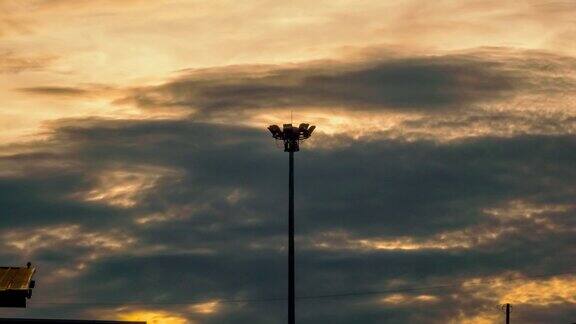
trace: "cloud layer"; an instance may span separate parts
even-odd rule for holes
[[[352,111],[386,111],[440,113],[450,110],[468,110],[480,104],[492,103],[534,92],[545,93],[549,96],[574,90],[576,83],[572,75],[565,73],[576,66],[576,62],[571,58],[536,52],[517,52],[504,49],[480,49],[470,53],[415,57],[388,57],[385,53],[354,63],[323,62],[289,67],[276,66],[236,67],[193,71],[189,74],[160,86],[135,90],[133,99],[142,107],[187,106],[201,116],[225,115],[231,112],[243,114],[254,113],[261,109],[312,107],[323,109],[341,108]]]
[[[3,107],[0,113],[0,265],[22,265],[31,260],[38,267],[37,284],[29,309],[4,311],[3,316],[143,320],[164,323],[285,323],[287,158],[266,131],[268,124],[305,121],[319,126],[296,157],[297,294],[298,323],[493,323],[503,319],[494,306],[509,302],[515,306],[514,321],[525,323],[574,322],[575,182],[576,88],[573,3],[564,1],[362,1],[245,1],[231,6],[228,1],[0,0],[0,95]]]
[[[61,302],[65,298],[54,291],[61,286],[78,301],[126,304],[126,312],[163,309],[176,316],[206,323],[221,322],[232,316],[240,322],[283,322],[283,303],[222,303],[214,313],[197,313],[191,305],[223,299],[257,299],[283,296],[285,271],[285,204],[284,153],[275,150],[265,131],[184,121],[122,121],[88,120],[62,123],[50,141],[33,147],[39,152],[14,154],[1,159],[7,168],[21,171],[2,178],[4,205],[10,214],[3,226],[3,259],[20,264],[29,258],[42,267],[37,280],[42,283],[31,304],[31,313],[44,314],[54,307],[65,310],[67,306],[43,304],[48,297]],[[299,295],[309,295],[435,285],[515,274],[521,277],[571,271],[574,230],[572,198],[574,146],[571,136],[534,136],[515,138],[484,138],[453,143],[386,141],[361,142],[352,140],[340,148],[306,150],[297,155],[297,223]],[[305,324],[325,320],[341,324],[359,320],[368,324],[388,317],[393,322],[415,321],[427,317],[439,323],[482,315],[493,304],[506,301],[497,293],[478,296],[476,289],[456,285],[446,290],[354,298],[300,301],[299,317]],[[564,306],[572,302],[552,293],[544,311],[566,320],[574,314]],[[79,316],[95,306],[72,307],[65,312]],[[541,303],[536,295],[533,300],[517,299],[528,308]],[[407,305],[426,304],[426,311],[413,313]],[[116,305],[101,305],[100,315],[113,310]],[[530,293],[521,286],[514,297]],[[129,306],[131,301],[151,304]],[[518,318],[530,322],[521,312]],[[446,309],[446,301],[455,306]]]

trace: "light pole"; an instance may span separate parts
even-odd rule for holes
[[[284,151],[289,153],[289,225],[288,229],[289,239],[288,272],[288,324],[295,324],[295,291],[294,250],[294,152],[299,151],[299,142],[310,137],[316,126],[309,126],[309,124],[303,123],[296,128],[290,124],[284,124],[282,129],[276,125],[272,125],[268,127],[274,138],[284,142]]]

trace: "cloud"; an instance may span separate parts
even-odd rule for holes
[[[430,56],[380,57],[374,54],[368,59],[349,63],[335,62],[322,62],[299,65],[277,66],[246,66],[192,71],[179,78],[161,85],[134,90],[134,95],[124,100],[132,100],[142,107],[150,109],[169,106],[186,107],[195,112],[197,118],[220,117],[232,114],[241,116],[273,109],[300,108],[330,109],[339,108],[345,111],[445,113],[449,111],[467,111],[479,105],[508,100],[529,92],[541,92],[550,95],[573,90],[576,84],[571,76],[561,74],[576,65],[575,59],[536,52],[523,52],[506,49],[488,48],[470,52]]]
[[[60,10],[81,9],[85,9],[87,8],[92,9],[95,7],[108,8],[112,7],[117,8],[121,8],[127,6],[131,6],[138,5],[143,3],[150,2],[146,0],[129,0],[121,2],[110,0],[95,0],[97,1],[89,0],[53,0],[46,2],[47,1],[27,0],[28,4],[32,7],[41,10]]]
[[[39,265],[38,282],[47,285],[33,299],[32,314],[44,314],[55,307],[63,314],[100,314],[107,318],[147,311],[209,323],[223,322],[232,317],[241,322],[282,322],[284,303],[222,303],[212,312],[198,312],[194,306],[223,298],[247,299],[285,296],[285,155],[276,149],[264,129],[209,124],[183,120],[159,120],[137,121],[90,119],[61,121],[50,139],[0,158],[6,168],[19,164],[19,171],[0,178],[2,205],[10,216],[2,224],[2,246],[19,248],[0,249],[3,262],[23,263],[29,259]],[[573,167],[576,157],[572,136],[486,137],[446,143],[377,139],[364,140],[344,139],[343,146],[308,148],[297,154],[297,225],[299,294],[320,294],[437,285],[500,275],[512,272],[528,276],[570,270],[573,266],[568,247],[574,245]],[[405,307],[381,301],[398,301],[394,294],[353,299],[301,301],[298,311],[304,324],[322,321],[377,323],[384,317],[403,323],[430,317],[441,324],[462,317],[483,317],[483,309],[496,302],[474,294],[478,291],[457,285],[446,290],[401,294],[406,304],[423,303],[421,295],[431,295],[438,300],[413,314]],[[112,302],[151,302],[146,307],[117,310],[117,306],[48,306],[41,302],[66,300],[71,295],[78,301]],[[405,240],[414,247],[406,249],[353,244],[359,240],[366,243]],[[351,244],[342,247],[346,240],[325,241],[325,247],[309,243],[327,233],[343,233]],[[550,304],[543,312],[564,312],[558,318],[568,318],[570,313],[557,304]],[[153,303],[185,303],[180,305],[159,306]],[[25,261],[20,251],[25,246],[28,252]]]
[[[5,52],[0,55],[0,73],[11,74],[18,73],[26,71],[35,71],[42,70],[51,64],[55,60],[54,56],[43,55],[35,56],[22,56],[9,52]]]
[[[20,91],[33,94],[50,95],[75,96],[82,95],[86,94],[86,90],[70,87],[34,87],[32,88],[25,88],[19,89]]]
[[[162,323],[171,324],[185,324],[189,322],[186,319],[186,318],[176,315],[168,313],[164,311],[137,310],[135,311],[129,311],[124,313],[119,316],[121,320],[130,321],[145,321],[148,323],[158,324]]]
[[[296,118],[323,125],[322,130],[327,133],[347,135],[353,137],[376,137],[392,139],[450,141],[473,137],[492,136],[509,137],[527,134],[548,135],[574,134],[576,113],[571,107],[575,99],[576,80],[572,72],[576,67],[576,60],[572,57],[536,51],[489,47],[424,55],[387,51],[379,47],[369,47],[340,61],[313,61],[299,64],[247,65],[180,71],[181,76],[153,86],[133,87],[91,83],[38,85],[16,88],[19,93],[35,100],[55,99],[51,103],[68,104],[69,111],[79,114],[97,113],[107,117],[120,118],[190,118],[197,121],[248,125],[259,128],[262,123],[282,123],[292,109]],[[65,109],[56,109],[60,115]]]
[[[77,99],[96,98],[101,98],[112,97],[120,93],[122,93],[120,89],[110,86],[98,84],[87,84],[89,85],[67,86],[38,86],[34,87],[18,88],[17,91],[27,94],[39,96],[52,97],[56,98],[60,97]]]

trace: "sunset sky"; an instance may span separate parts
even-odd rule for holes
[[[33,296],[26,310],[0,309],[0,316],[11,317],[149,320],[149,324],[286,323],[286,302],[272,300],[286,296],[287,155],[279,149],[265,127],[272,123],[305,122],[318,126],[313,136],[296,155],[296,296],[309,296],[383,291],[379,294],[297,300],[297,323],[498,323],[504,319],[496,305],[512,302],[514,323],[570,323],[576,319],[576,0],[437,0],[296,0],[292,1],[250,0],[0,0],[0,266],[34,264],[38,269]]]

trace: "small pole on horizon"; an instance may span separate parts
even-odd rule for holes
[[[294,268],[295,261],[294,250],[294,152],[299,151],[299,142],[309,138],[316,127],[308,124],[302,123],[297,128],[292,126],[292,124],[284,124],[282,129],[276,125],[271,125],[268,128],[272,135],[276,140],[282,140],[284,143],[284,151],[289,153],[289,200],[288,241],[289,245],[288,262],[288,324],[295,324],[295,272]]]
[[[509,303],[505,303],[507,304],[503,304],[499,305],[499,309],[503,311],[505,311],[505,322],[506,324],[510,324],[510,316],[512,308],[512,305]]]

